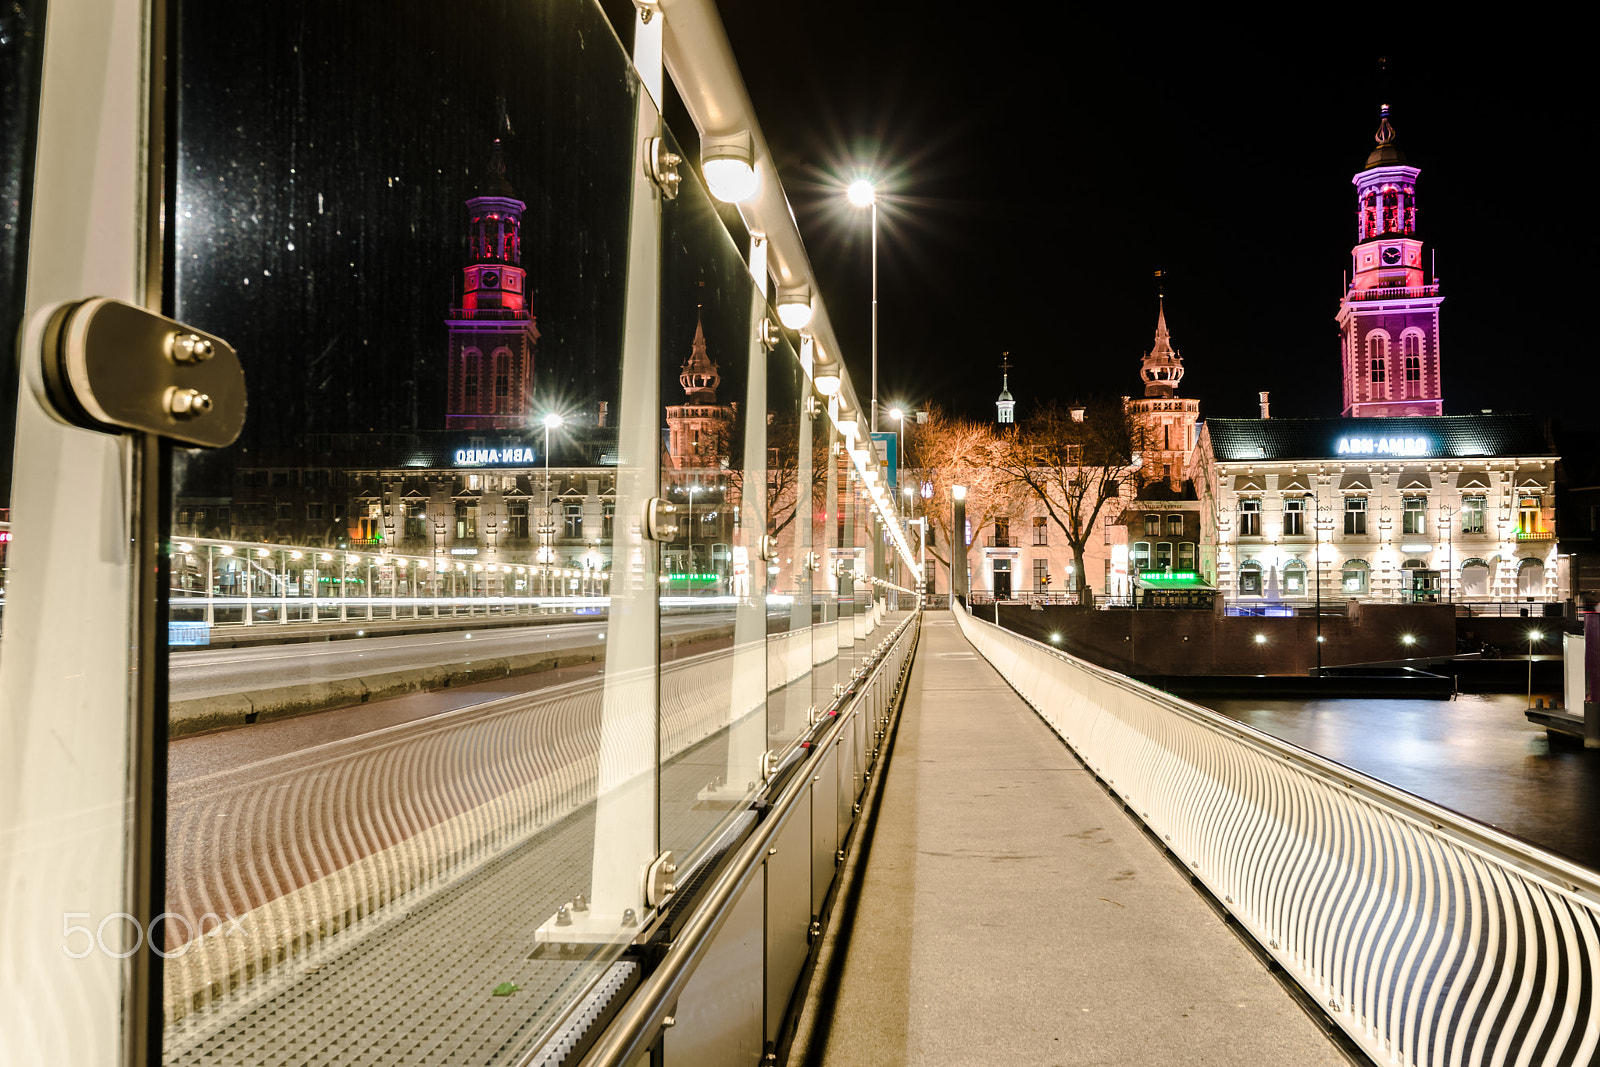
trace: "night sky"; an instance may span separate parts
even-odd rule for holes
[[[1020,414],[1039,399],[1084,400],[1139,392],[1138,361],[1154,333],[1157,270],[1164,271],[1168,324],[1187,367],[1181,394],[1202,399],[1202,415],[1254,416],[1257,390],[1271,390],[1275,416],[1339,414],[1337,305],[1355,234],[1353,175],[1364,163],[1385,101],[1410,164],[1419,167],[1419,235],[1435,254],[1445,297],[1441,326],[1446,414],[1490,408],[1553,414],[1572,424],[1593,408],[1594,358],[1585,311],[1596,210],[1584,176],[1594,155],[1593,92],[1570,27],[1460,27],[1446,9],[1305,9],[1294,24],[1176,22],[1143,5],[1123,24],[1081,20],[1070,7],[1032,9],[929,3],[721,0],[723,16],[862,396],[869,380],[869,269],[866,216],[842,204],[841,185],[860,171],[889,176],[880,247],[880,399],[932,402],[992,418],[1002,351],[1009,351]]]

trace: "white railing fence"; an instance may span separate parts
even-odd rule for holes
[[[967,638],[1236,919],[1376,1062],[1412,1065],[1588,1065],[1600,1043],[1600,881],[1594,872],[1459,815],[1203,709],[982,621],[957,608],[955,614]]]

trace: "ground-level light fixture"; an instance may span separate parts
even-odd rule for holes
[[[786,328],[797,331],[807,327],[812,317],[811,291],[808,286],[780,292],[777,299],[777,313],[780,320]]]
[[[814,376],[814,385],[818,392],[826,397],[833,397],[839,393],[841,386],[840,374],[837,365],[816,368]]]
[[[1407,633],[1401,635],[1401,639],[1402,643],[1408,646],[1415,644],[1416,640],[1415,635]]]
[[[728,203],[739,203],[750,199],[756,192],[757,180],[753,165],[750,134],[745,130],[733,134],[702,137],[701,152],[702,169],[708,188],[714,197]]]
[[[1058,632],[1050,634],[1050,642],[1059,644],[1062,639],[1062,635]]]
[[[858,422],[854,419],[846,419],[842,418],[836,422],[840,433],[847,437],[855,437],[858,433]]]
[[[1264,644],[1267,639],[1266,635],[1263,633],[1256,633],[1254,636],[1255,643],[1260,644]]]

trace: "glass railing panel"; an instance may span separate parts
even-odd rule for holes
[[[817,468],[811,447],[814,405],[808,405],[809,385],[795,350],[787,338],[771,352],[768,362],[766,518],[771,557],[765,561],[767,592],[768,748],[780,752],[805,731],[810,700],[810,602],[811,574],[805,564],[810,547],[809,509],[814,498],[813,485]]]
[[[846,476],[848,457],[836,423],[827,414],[820,414],[812,423],[816,453],[822,464],[815,491],[820,495],[811,508],[813,581],[812,594],[812,704],[819,708],[826,707],[834,698],[834,686],[842,680],[839,671],[840,626],[838,616],[839,569],[838,558],[841,486]],[[837,398],[826,403],[837,409]]]
[[[662,496],[677,507],[677,535],[662,546],[661,626],[660,821],[662,847],[684,862],[737,811],[760,779],[761,755],[765,748],[765,606],[752,588],[751,559],[760,557],[762,501],[755,495],[765,480],[764,423],[751,427],[748,413],[765,411],[766,352],[755,339],[759,295],[746,262],[747,249],[738,247],[718,211],[724,211],[705,189],[693,156],[668,134],[672,150],[686,159],[678,197],[663,206],[660,411]]]
[[[292,3],[264,9],[176,4],[175,201],[170,208],[175,316],[230,340],[244,361],[252,395],[244,435],[230,450],[177,457],[173,481],[171,714],[168,797],[165,1041],[169,1064],[308,1062],[335,1044],[368,1063],[402,1056],[421,1043],[452,1065],[515,1062],[539,1041],[575,991],[633,935],[622,921],[654,849],[655,556],[637,541],[637,514],[656,483],[655,404],[627,403],[627,285],[655,285],[659,238],[654,189],[641,183],[640,145],[660,122],[599,6],[569,2],[450,10]],[[642,661],[607,654],[629,592],[649,603]],[[596,810],[632,789],[649,801]],[[632,443],[618,430],[631,420],[646,427]],[[619,820],[627,833],[596,833],[603,819]],[[653,326],[644,357],[655,377]]]

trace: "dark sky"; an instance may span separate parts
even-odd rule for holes
[[[888,177],[880,241],[880,397],[992,415],[1002,351],[1010,351],[1018,402],[1115,396],[1138,391],[1138,357],[1150,346],[1156,311],[1154,271],[1164,270],[1169,328],[1188,368],[1181,393],[1201,398],[1203,415],[1254,416],[1257,390],[1271,390],[1275,416],[1339,413],[1338,297],[1356,232],[1351,178],[1372,146],[1380,103],[1389,102],[1407,161],[1419,168],[1419,234],[1434,253],[1446,296],[1441,327],[1446,413],[1492,408],[1554,414],[1572,422],[1594,407],[1586,290],[1596,214],[1586,178],[1594,153],[1593,92],[1569,25],[1457,27],[1445,9],[1374,9],[1368,18],[1323,8],[1268,23],[1175,22],[1142,4],[1125,23],[1081,21],[1069,8],[932,4],[723,0],[719,5],[859,388],[865,396],[870,352],[867,219],[840,205],[839,182],[867,169]]]

